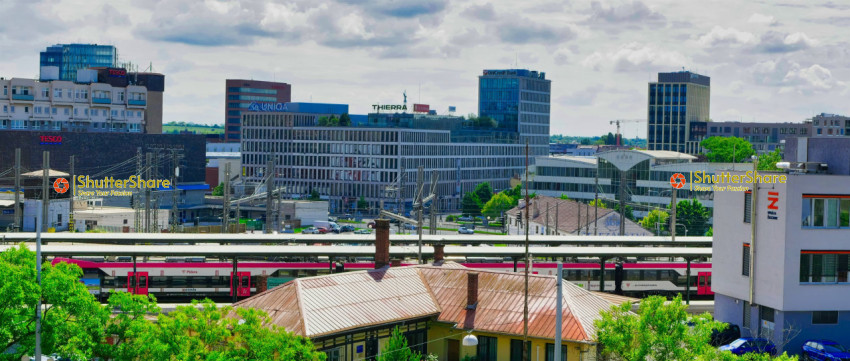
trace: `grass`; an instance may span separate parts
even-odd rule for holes
[[[353,224],[362,223],[352,220],[337,220],[336,223],[346,223]]]
[[[479,234],[496,235],[504,235],[506,234],[501,232],[497,232],[479,231],[475,230],[474,233]]]
[[[193,132],[199,134],[224,134],[224,128],[217,128],[198,126],[181,126],[167,125],[163,125],[163,133],[178,133],[182,131],[186,131]]]

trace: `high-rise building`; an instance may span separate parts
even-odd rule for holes
[[[246,111],[252,103],[287,103],[291,101],[291,85],[286,83],[262,81],[238,79],[226,79],[225,142],[239,142],[242,116],[243,111]]]
[[[115,67],[117,64],[117,51],[115,47],[111,45],[83,44],[58,44],[50,46],[44,51],[40,53],[40,65],[42,68],[47,67],[57,67],[59,71],[58,76],[58,80],[71,81],[77,81],[77,70],[93,67]],[[40,78],[44,80],[44,73]]]
[[[651,82],[648,86],[649,95],[648,106],[648,150],[665,150],[696,154],[700,152],[699,142],[705,133],[705,122],[709,122],[710,94],[710,78],[688,71],[667,73],[658,73],[658,82]]]
[[[493,118],[498,124],[497,129],[501,131],[519,133],[522,145],[527,140],[530,146],[530,156],[547,156],[549,142],[551,81],[545,78],[545,72],[532,71],[527,69],[506,69],[504,70],[484,70],[483,75],[479,76],[479,116]]]

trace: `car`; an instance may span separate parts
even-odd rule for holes
[[[840,344],[834,341],[821,339],[823,340],[809,340],[803,343],[800,360],[805,361],[841,361],[850,359],[850,350],[846,349]]]
[[[710,344],[715,347],[717,347],[728,344],[737,339],[741,337],[741,334],[739,326],[734,324],[727,324],[726,328],[722,331],[716,330],[716,329],[712,332],[710,340]]]
[[[770,340],[763,338],[758,338],[746,337],[744,338],[739,338],[727,345],[721,346],[718,350],[725,351],[729,351],[736,355],[742,355],[748,353],[766,353],[772,355],[776,354],[776,346]]]
[[[294,233],[294,231],[291,226],[292,225],[285,225],[284,229],[283,229],[282,233]]]
[[[404,229],[409,230],[415,230],[417,229],[415,225],[413,225],[405,223],[404,225]]]
[[[458,233],[461,234],[473,234],[474,232],[473,230],[465,227],[461,227],[458,229]]]
[[[470,216],[463,216],[458,218],[458,221],[471,222],[475,219],[474,218]]]
[[[318,233],[321,234],[325,234],[330,233],[333,231],[331,230],[323,227],[319,227],[318,229]]]
[[[361,229],[354,231],[354,234],[371,234],[371,231],[368,229]]]
[[[367,223],[367,227],[371,229],[375,228],[376,223],[374,221]]]
[[[304,234],[319,234],[320,232],[318,228],[314,227],[310,227],[308,228],[304,228],[301,233]]]
[[[340,227],[340,232],[351,232],[355,231],[355,227],[350,225],[344,225]]]

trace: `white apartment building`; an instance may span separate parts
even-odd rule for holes
[[[125,87],[116,87],[103,83],[80,83],[56,80],[43,82],[33,79],[14,78],[8,79],[0,78],[0,131],[19,130],[66,131],[79,132],[121,132],[142,133],[144,128],[147,90],[144,86],[132,85]]]

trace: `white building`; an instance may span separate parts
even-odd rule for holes
[[[77,232],[83,232],[96,229],[103,230],[110,232],[135,232],[135,210],[132,208],[98,206],[94,207],[77,208],[76,206],[85,204],[85,202],[76,202],[74,214],[75,222],[75,228]],[[170,210],[160,209],[152,212],[156,218],[157,225],[160,231],[169,228]]]

